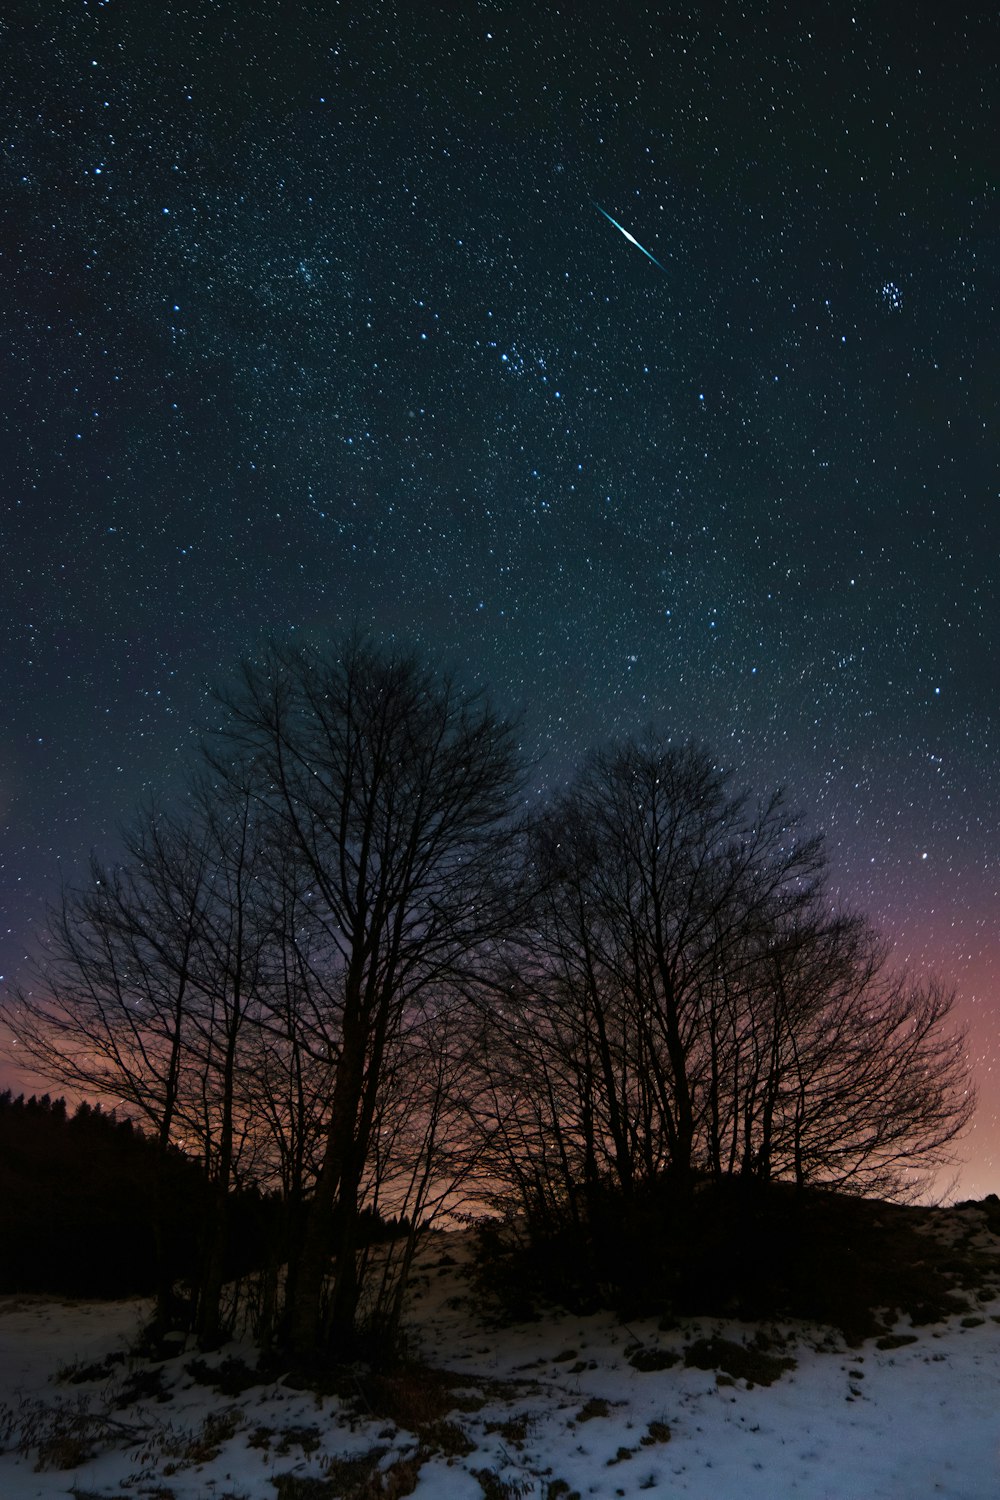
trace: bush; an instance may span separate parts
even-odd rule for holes
[[[838,1328],[851,1340],[882,1333],[894,1314],[907,1312],[915,1323],[933,1322],[966,1309],[956,1297],[957,1287],[978,1285],[987,1273],[971,1248],[961,1254],[920,1231],[931,1211],[778,1184],[753,1185],[732,1180],[704,1184],[682,1198],[665,1182],[627,1202],[611,1192],[595,1202],[585,1225],[486,1226],[478,1238],[476,1274],[481,1291],[492,1296],[503,1317],[521,1321],[546,1305],[561,1305],[581,1314],[609,1306],[624,1316],[718,1315],[756,1320],[780,1317],[806,1318]]]

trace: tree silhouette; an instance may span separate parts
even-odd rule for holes
[[[474,980],[511,921],[507,869],[513,850],[512,804],[520,775],[513,728],[481,700],[430,674],[412,656],[376,651],[354,638],[327,655],[274,651],[264,666],[246,669],[240,686],[224,698],[227,715],[216,769],[254,794],[275,846],[285,851],[286,903],[292,912],[301,1024],[311,1047],[329,1061],[332,1077],[319,1172],[309,1203],[301,1252],[290,1270],[290,1344],[300,1359],[312,1358],[328,1337],[343,1347],[353,1334],[359,1296],[356,1253],[362,1185],[373,1158],[375,1123],[385,1108],[386,1090],[400,1081],[389,1064],[404,1038],[442,1015],[460,984]],[[324,1316],[323,1287],[334,1228],[336,1261],[331,1304]]]
[[[539,894],[531,943],[513,959],[508,999],[495,1010],[479,1105],[495,1173],[533,1215],[582,1222],[611,1187],[626,1202],[638,1187],[667,1182],[678,1203],[705,1177],[821,1184],[856,1191],[901,1192],[912,1168],[938,1164],[971,1115],[961,1036],[948,1029],[953,997],[934,984],[919,986],[889,971],[884,947],[862,918],[832,910],[824,892],[822,848],[776,794],[756,804],[733,788],[705,751],[648,736],[595,757],[535,825],[532,849]]]

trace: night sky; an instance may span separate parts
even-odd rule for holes
[[[918,973],[930,966],[958,987],[982,1100],[962,1190],[1000,1191],[1000,528],[996,476],[996,22],[992,6],[941,4],[469,5],[44,0],[0,20],[3,55],[0,424],[3,472],[2,972],[14,982],[59,879],[79,876],[92,847],[108,855],[140,796],[178,785],[211,710],[207,687],[270,638],[324,644],[353,623],[415,646],[522,712],[535,794],[566,779],[585,748],[654,721],[678,737],[695,736],[755,787],[781,782],[828,834],[833,888],[877,919]]]

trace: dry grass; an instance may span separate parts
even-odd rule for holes
[[[501,1437],[505,1443],[520,1449],[525,1443],[532,1420],[524,1414],[501,1421],[489,1421],[485,1423],[484,1431],[488,1434],[495,1433]]]
[[[576,1415],[575,1419],[576,1423],[582,1423],[598,1418],[607,1417],[610,1413],[610,1406],[607,1400],[601,1397],[594,1397],[589,1399]]]
[[[402,1500],[416,1489],[422,1467],[428,1455],[424,1453],[397,1460],[385,1470],[378,1467],[387,1450],[376,1448],[365,1454],[327,1460],[323,1478],[311,1478],[289,1474],[275,1476],[273,1482],[277,1491],[277,1500]]]
[[[485,1500],[518,1500],[529,1493],[533,1487],[531,1481],[522,1481],[511,1479],[505,1480],[493,1469],[480,1469],[471,1471],[478,1481]]]
[[[657,1372],[671,1368],[677,1363],[680,1357],[675,1351],[652,1346],[641,1346],[627,1349],[626,1354],[630,1366],[640,1372]]]
[[[93,1410],[82,1396],[77,1402],[53,1407],[40,1400],[23,1401],[16,1407],[0,1406],[0,1451],[13,1450],[26,1457],[34,1455],[36,1472],[75,1469],[107,1449],[126,1440],[143,1439],[148,1428],[120,1422],[105,1412]]]
[[[795,1367],[796,1361],[788,1356],[769,1354],[758,1345],[742,1345],[721,1337],[695,1340],[684,1352],[684,1364],[690,1368],[721,1371],[735,1379],[745,1379],[748,1386],[757,1385],[770,1386],[786,1371]]]
[[[243,1424],[243,1415],[235,1408],[229,1408],[222,1411],[210,1414],[204,1419],[201,1429],[184,1443],[180,1455],[186,1463],[201,1464],[210,1462],[218,1456],[223,1445],[230,1441]]]

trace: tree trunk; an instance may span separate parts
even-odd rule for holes
[[[345,1022],[343,1048],[338,1064],[331,1117],[323,1161],[313,1196],[308,1206],[301,1252],[295,1269],[294,1288],[289,1308],[289,1340],[291,1352],[305,1363],[314,1362],[321,1352],[324,1331],[321,1326],[323,1285],[329,1267],[334,1206],[342,1189],[361,1099],[364,1071],[364,1050],[359,1021],[349,1027]]]

